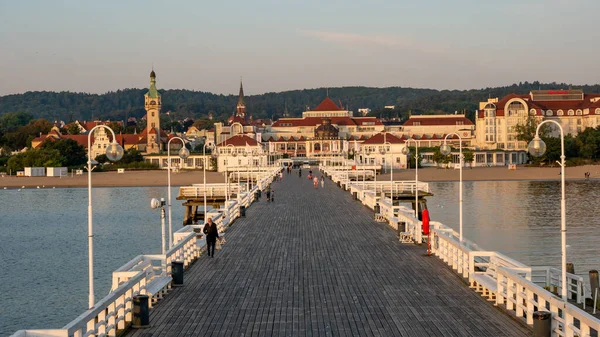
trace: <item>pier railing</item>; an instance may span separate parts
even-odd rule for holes
[[[60,329],[41,329],[19,330],[10,337],[76,337],[99,336],[117,336],[125,329],[130,326],[133,318],[133,297],[141,294],[150,296],[150,305],[161,299],[171,287],[172,262],[177,261],[182,262],[186,270],[201,254],[205,250],[206,242],[201,232],[204,225],[187,225],[174,233],[174,246],[162,254],[140,255],[129,261],[112,273],[112,286],[110,292],[89,309]],[[243,193],[242,201],[238,200],[231,200],[221,209],[212,209],[206,214],[216,223],[220,234],[224,233],[226,229],[240,214],[239,210],[241,205],[249,206],[254,199],[254,192],[261,188],[259,184],[265,184],[272,181],[275,174],[282,170],[279,168],[260,178],[264,180],[259,183],[248,193]]]
[[[561,336],[590,336],[592,332],[600,333],[600,320],[584,311],[586,292],[583,278],[567,272],[567,298],[582,306],[582,308],[564,301],[557,294],[561,293],[562,287],[559,269],[548,267],[529,267],[498,252],[481,250],[477,245],[467,240],[459,241],[457,232],[437,222],[432,222],[432,240],[431,245],[433,253],[468,281],[472,288],[498,305],[504,305],[505,309],[528,324],[533,326],[533,313],[541,309],[552,313],[554,335]]]
[[[470,240],[459,241],[459,233],[441,223],[432,221],[430,225],[432,253],[445,263],[468,282],[469,286],[496,305],[503,306],[509,313],[533,326],[533,312],[540,310],[552,312],[552,326],[553,336],[597,336],[600,332],[600,320],[584,311],[585,307],[586,289],[583,278],[567,272],[567,298],[576,303],[565,302],[558,294],[562,291],[561,270],[551,267],[536,266],[531,267],[495,251],[486,251]],[[393,206],[391,199],[381,196],[390,191],[390,182],[343,182],[344,174],[329,167],[322,167],[323,171],[335,181],[340,181],[340,185],[348,184],[348,188],[365,205],[374,210],[379,206],[379,216],[397,231],[400,225],[405,225],[405,231],[411,235],[414,242],[421,243],[424,238],[419,236],[422,232],[421,222],[417,220],[413,210],[400,206]],[[429,192],[427,183],[413,183],[412,187]]]

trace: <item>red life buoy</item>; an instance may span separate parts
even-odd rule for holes
[[[423,234],[428,235],[429,233],[429,223],[430,219],[429,217],[429,213],[427,209],[426,209],[422,211],[422,226]]]

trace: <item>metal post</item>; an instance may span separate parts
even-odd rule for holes
[[[165,213],[164,202],[164,198],[161,198],[161,205],[162,203],[161,212],[161,228],[162,240],[161,251],[164,256],[166,250],[165,247],[166,243],[165,236]]]
[[[567,294],[566,261],[566,213],[565,190],[565,165],[564,142],[564,135],[561,127],[561,130],[561,186],[561,252],[562,282],[562,298],[565,303],[567,302]]]
[[[90,131],[88,135],[88,265],[89,293],[89,308],[93,307],[95,302],[94,295],[94,283],[93,260],[93,231],[92,208],[92,192],[91,173],[92,169],[91,162],[91,136],[92,132]]]
[[[97,128],[103,128],[108,129],[112,133],[113,139],[113,143],[116,143],[116,136],[113,130],[107,126],[103,125],[97,125],[90,130],[88,134],[88,149],[87,153],[88,159],[87,165],[88,171],[88,268],[89,290],[88,302],[89,308],[93,308],[95,303],[94,288],[93,254],[93,220],[92,213],[93,215],[92,202],[92,185],[91,174],[92,170],[91,155],[92,150],[91,143],[91,136]]]
[[[462,137],[461,139],[459,135],[459,162],[460,166],[459,171],[460,182],[459,187],[459,207],[460,237],[460,241],[462,244],[463,238],[463,234],[462,236],[463,230],[463,188],[462,173],[463,169],[462,160]]]
[[[206,165],[207,165],[205,152],[206,148],[206,141],[203,147],[203,188],[204,208],[203,221],[206,222],[207,218],[207,210],[206,191]]]
[[[167,204],[168,210],[168,220],[169,238],[168,237],[169,250],[172,246],[172,227],[171,194],[171,176],[170,178],[171,171],[171,167],[170,146],[170,141],[175,138],[171,138],[168,142],[167,146],[168,158],[168,206]]]

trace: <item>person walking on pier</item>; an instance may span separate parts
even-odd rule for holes
[[[299,176],[301,179],[302,175],[302,170],[303,169],[299,168]]]
[[[315,189],[318,189],[318,185],[319,181],[316,175],[315,175],[313,179],[313,184]]]
[[[206,236],[207,250],[208,256],[214,258],[215,247],[216,245],[216,241],[219,237],[219,235],[218,230],[216,224],[211,220],[213,219],[209,217],[206,224],[205,225],[203,231]]]
[[[321,187],[324,188],[324,178],[322,174],[320,178]]]
[[[266,197],[268,202],[271,201],[271,186],[269,185],[266,190]]]

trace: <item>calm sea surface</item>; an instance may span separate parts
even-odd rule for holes
[[[84,311],[88,301],[87,258],[87,188],[74,189],[56,189],[0,190],[0,322],[0,336],[7,336],[19,329],[32,328],[60,328]],[[526,264],[560,266],[560,182],[464,182],[464,211],[463,236],[475,242],[484,249],[500,251]],[[97,300],[106,295],[110,288],[112,271],[139,254],[160,253],[160,211],[150,209],[149,200],[155,197],[167,197],[166,188],[147,187],[143,188],[95,188],[93,201],[94,215],[95,284]],[[600,210],[595,201],[600,197],[600,181],[567,182],[567,219],[568,261],[575,262],[576,272],[587,277],[588,269],[600,269],[599,246]],[[439,221],[458,230],[458,183],[430,183],[434,196],[427,199],[432,220]],[[183,213],[181,201],[173,200],[173,230],[181,228]],[[172,189],[172,196],[178,195],[178,187]]]

